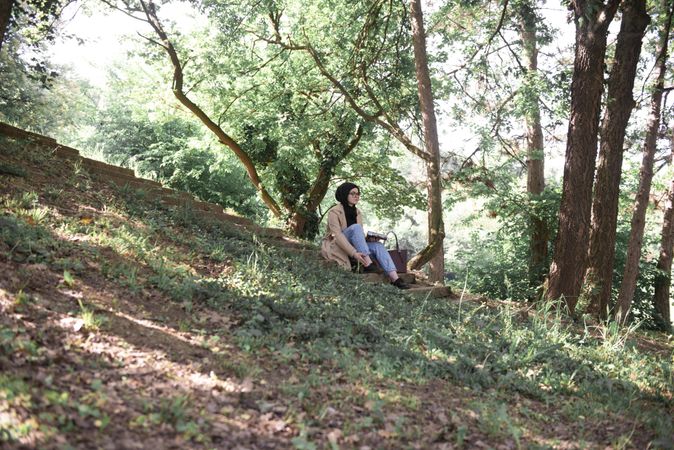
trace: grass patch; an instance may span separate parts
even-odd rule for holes
[[[30,386],[24,377],[4,374],[0,381],[3,405],[12,423],[0,424],[3,440],[15,442],[37,431],[30,417],[38,417],[53,433],[83,433],[83,429],[108,430],[116,426],[146,435],[160,429],[181,437],[187,447],[210,443],[207,431],[211,418],[239,408],[228,426],[244,430],[251,424],[240,417],[261,413],[279,430],[286,429],[274,421],[286,421],[293,430],[282,443],[300,448],[359,447],[382,441],[396,448],[413,447],[415,442],[446,442],[459,448],[471,448],[478,436],[492,446],[505,441],[518,448],[556,446],[549,430],[552,424],[563,423],[574,441],[596,446],[595,433],[609,421],[627,424],[599,443],[619,448],[645,443],[662,448],[672,447],[674,377],[671,343],[664,346],[670,353],[642,351],[637,343],[643,336],[637,328],[619,328],[614,324],[593,325],[569,321],[559,304],[546,303],[526,312],[512,306],[413,298],[389,286],[367,284],[351,274],[317,265],[300,255],[234,227],[202,220],[189,207],[171,211],[148,203],[134,189],[124,189],[115,197],[100,193],[77,205],[42,204],[42,200],[60,203],[92,187],[93,182],[78,165],[65,185],[54,185],[43,195],[32,191],[3,193],[0,220],[0,249],[4,264],[39,264],[62,282],[62,308],[71,312],[75,307],[85,329],[99,332],[79,335],[70,330],[69,351],[90,344],[103,352],[113,340],[132,355],[155,353],[172,359],[174,347],[184,349],[176,358],[208,380],[227,379],[228,387],[239,396],[224,407],[208,397],[223,394],[203,381],[207,399],[199,403],[198,390],[142,399],[146,405],[116,424],[112,406],[141,401],[109,396],[101,377],[79,384],[74,373],[86,366],[75,358],[62,364],[74,387],[66,392],[44,381]],[[151,301],[183,312],[172,324],[140,326],[133,318],[118,320],[131,330],[110,330],[88,293],[103,287],[115,290],[115,308],[124,302],[140,308]],[[0,326],[1,364],[18,361],[32,369],[48,361],[41,350],[40,327],[33,326],[33,338],[20,326]],[[11,290],[13,306],[27,314],[44,302],[24,284]],[[446,402],[465,409],[429,414]],[[239,393],[242,380],[255,380],[255,387]],[[138,382],[132,371],[117,384]],[[97,214],[76,215],[79,205]],[[118,333],[107,341],[96,338],[113,331]],[[266,377],[276,383],[273,388],[260,382]],[[209,321],[220,316],[228,319],[209,326]],[[138,323],[160,318],[142,316]],[[428,393],[426,386],[444,386]],[[50,286],[39,286],[46,297]],[[19,415],[22,408],[36,414]],[[515,409],[513,399],[523,400]],[[428,423],[439,425],[429,432]],[[94,363],[105,367],[107,359]]]

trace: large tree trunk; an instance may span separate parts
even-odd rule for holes
[[[363,136],[364,128],[362,124],[359,124],[352,139],[344,146],[339,158],[335,158],[323,157],[319,148],[317,152],[322,159],[318,173],[307,196],[307,199],[295,208],[287,222],[288,227],[294,236],[312,239],[318,231],[317,228],[320,219],[316,213],[317,209],[327,192],[331,178],[338,164],[355,149]]]
[[[530,99],[531,106],[527,111],[525,118],[527,133],[527,192],[532,200],[539,199],[545,188],[544,165],[544,145],[538,92],[535,98]],[[549,233],[545,220],[533,213],[530,219],[530,251],[528,264],[529,280],[530,286],[537,287],[543,282],[545,265],[548,254],[548,241]],[[521,25],[520,34],[527,66],[527,83],[534,83],[538,75],[537,18],[530,3],[523,1],[519,12]]]
[[[631,223],[631,228],[626,260],[623,276],[618,298],[618,304],[615,312],[617,319],[623,322],[627,321],[633,298],[638,274],[645,223],[645,217],[648,204],[651,184],[653,173],[654,158],[661,116],[661,107],[666,69],[667,52],[672,16],[672,6],[661,8],[668,11],[666,21],[660,33],[656,62],[658,72],[650,102],[650,110],[639,178],[639,183]]]
[[[670,183],[667,206],[664,214],[661,238],[661,246],[657,268],[659,272],[655,280],[654,306],[664,329],[669,332],[672,327],[671,307],[672,303],[670,296],[672,262],[674,247],[674,177]]]
[[[623,14],[614,57],[615,62],[610,72],[606,110],[600,131],[601,139],[592,210],[592,225],[585,285],[590,301],[588,311],[597,317],[605,319],[608,315],[615,255],[615,245],[621,171],[623,156],[623,147],[626,127],[634,105],[634,100],[632,95],[637,66],[640,54],[643,35],[650,19],[646,11],[645,0],[626,0],[623,4]]]
[[[409,262],[409,267],[414,269],[422,266],[426,261],[430,261],[429,272],[429,280],[435,282],[444,280],[444,257],[443,242],[445,234],[442,213],[442,189],[440,171],[440,153],[437,127],[426,48],[426,41],[421,4],[421,0],[410,0],[410,12],[416,74],[418,86],[418,93],[422,117],[424,141],[426,151],[430,157],[426,162],[427,174],[428,210],[428,247]]]
[[[11,16],[12,9],[14,0],[0,0],[0,51],[2,47]]]
[[[610,0],[605,4],[595,1],[577,0],[570,3],[574,10],[576,34],[574,69],[571,91],[571,106],[558,230],[553,258],[550,268],[547,296],[550,300],[563,297],[570,312],[573,313],[577,303],[585,270],[589,236],[592,199],[592,188],[597,150],[597,137],[603,87],[603,69],[608,27],[616,12],[619,0]]]

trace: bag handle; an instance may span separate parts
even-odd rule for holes
[[[393,234],[394,235],[396,244],[395,245],[396,251],[398,251],[400,250],[399,247],[398,239],[396,233],[394,231],[390,231],[387,233],[387,237],[389,234]]]

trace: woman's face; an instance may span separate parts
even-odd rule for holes
[[[347,199],[350,206],[355,206],[359,200],[360,196],[360,193],[358,188],[353,188],[349,193],[348,195],[348,199]]]

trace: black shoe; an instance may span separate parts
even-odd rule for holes
[[[362,272],[363,273],[381,273],[381,270],[376,267],[374,263],[372,263],[368,266],[364,266]]]
[[[392,282],[391,283],[392,285],[399,289],[404,290],[410,289],[410,286],[406,283],[400,278],[399,278]]]

